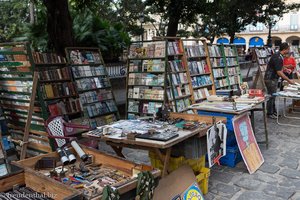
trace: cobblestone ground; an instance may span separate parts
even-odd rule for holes
[[[269,143],[269,147],[267,150],[264,144],[260,145],[260,148],[264,157],[265,161],[262,167],[252,175],[249,174],[242,160],[235,168],[223,166],[214,166],[211,170],[211,175],[209,181],[209,193],[205,197],[206,200],[222,200],[226,199],[241,200],[281,200],[285,199],[300,200],[300,168],[299,164],[300,156],[300,128],[296,128],[278,125],[275,120],[268,119]],[[149,164],[148,152],[129,149],[124,149],[124,153],[128,159],[138,163],[145,163]],[[264,139],[263,124],[263,116],[258,114],[255,120],[257,139],[259,141]],[[113,154],[113,150],[111,149],[103,143],[100,144],[100,149]],[[297,120],[283,120],[283,122],[296,123],[300,124]]]

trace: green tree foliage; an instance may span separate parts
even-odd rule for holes
[[[286,4],[284,0],[247,0],[243,1],[235,0],[219,0],[215,1],[207,6],[207,10],[202,15],[202,23],[201,28],[204,32],[203,36],[207,36],[205,30],[210,33],[212,37],[218,36],[225,33],[230,36],[231,43],[234,38],[236,33],[244,30],[246,26],[250,24],[254,24],[254,25],[258,22],[262,22],[268,24],[273,16],[278,16],[279,18],[283,16],[283,14],[288,12],[292,9],[295,9],[299,7],[298,4],[294,4],[290,5]]]
[[[180,23],[186,25],[190,25],[194,23],[197,23],[199,19],[199,14],[203,13],[205,10],[206,0],[146,0],[146,5],[151,8],[148,9],[154,14],[160,15],[165,22],[167,22],[167,36],[176,36],[178,29],[178,24]]]
[[[29,22],[29,15],[28,0],[21,0],[23,1],[15,0],[11,0],[9,1],[0,1],[0,42],[11,41],[12,41],[12,39],[21,35],[25,27],[25,24]]]

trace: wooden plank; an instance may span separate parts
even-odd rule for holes
[[[186,120],[202,122],[207,123],[210,125],[214,124],[213,123],[213,117],[206,116],[202,116],[197,114],[193,114],[177,113],[170,113],[170,118],[175,119],[182,119]],[[226,123],[226,118],[224,117],[215,117],[216,119],[216,121],[223,121],[221,122]]]
[[[46,145],[34,142],[28,142],[28,148],[30,147],[32,149],[40,151],[47,153],[52,152],[52,151],[51,147]],[[26,157],[26,154],[25,155]]]
[[[61,200],[70,196],[76,195],[77,193],[77,195],[81,194],[77,190],[67,186],[55,180],[46,177],[40,174],[36,173],[32,170],[31,170],[26,169],[24,177],[25,177],[25,183],[27,187],[29,187],[38,192],[48,195],[54,199]]]
[[[30,105],[28,111],[28,117],[26,123],[24,132],[23,145],[21,149],[20,159],[24,159],[26,156],[26,151],[28,143],[27,144],[29,137],[29,133],[32,116],[34,106],[34,102],[35,100],[37,88],[38,76],[38,72],[35,71],[34,73],[33,82],[31,98],[30,98],[31,100]]]
[[[16,174],[8,177],[2,178],[0,180],[0,192],[4,192],[9,190],[13,188],[14,185],[23,185],[25,184],[24,173],[18,173],[20,174]]]

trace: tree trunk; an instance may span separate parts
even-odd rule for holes
[[[34,5],[33,1],[30,1],[29,4],[29,8],[30,20],[30,24],[34,24],[35,22],[35,16]]]
[[[68,4],[68,0],[43,0],[43,2],[47,9],[47,31],[49,35],[49,40],[50,46],[53,46],[54,50],[60,55],[64,55],[65,53],[64,51],[65,47],[69,47],[74,46],[74,39],[72,27],[72,20],[69,11]]]
[[[168,27],[167,32],[167,36],[174,37],[177,35],[179,20],[180,19],[176,17],[176,18],[170,16],[169,19]]]
[[[230,44],[234,44],[233,43],[235,37],[235,33],[231,33],[229,34],[230,38]]]
[[[215,36],[211,36],[212,37],[209,37],[210,42],[212,45],[215,39]]]

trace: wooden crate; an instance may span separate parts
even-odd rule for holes
[[[32,173],[32,172],[25,169],[20,171],[16,173],[11,174],[0,179],[0,192],[4,192],[13,189],[13,187],[17,185],[29,187],[37,192],[44,194],[51,198],[61,200],[82,199],[81,194],[80,192],[75,189],[68,187],[65,185],[54,180],[48,179],[47,179],[43,176],[37,173]]]
[[[110,166],[116,169],[121,171],[125,174],[132,176],[134,171],[151,171],[155,178],[160,177],[161,171],[149,166],[140,164],[136,164],[127,160],[113,156],[103,153],[91,148],[81,146],[85,153],[89,154],[94,156],[94,163],[106,165]],[[54,157],[59,158],[59,155],[55,152],[50,153],[34,157],[19,161],[14,164],[24,169],[34,176],[39,177],[45,180],[53,182],[68,188],[74,190],[71,186],[64,185],[46,176],[38,171],[34,170],[34,167],[37,161],[43,157]],[[137,186],[137,178],[133,178],[124,184],[120,185],[114,185],[118,190],[121,195],[125,193],[135,189]],[[76,155],[73,149],[70,150]],[[77,163],[80,159],[77,156]],[[101,196],[98,197],[95,199],[101,199]]]

